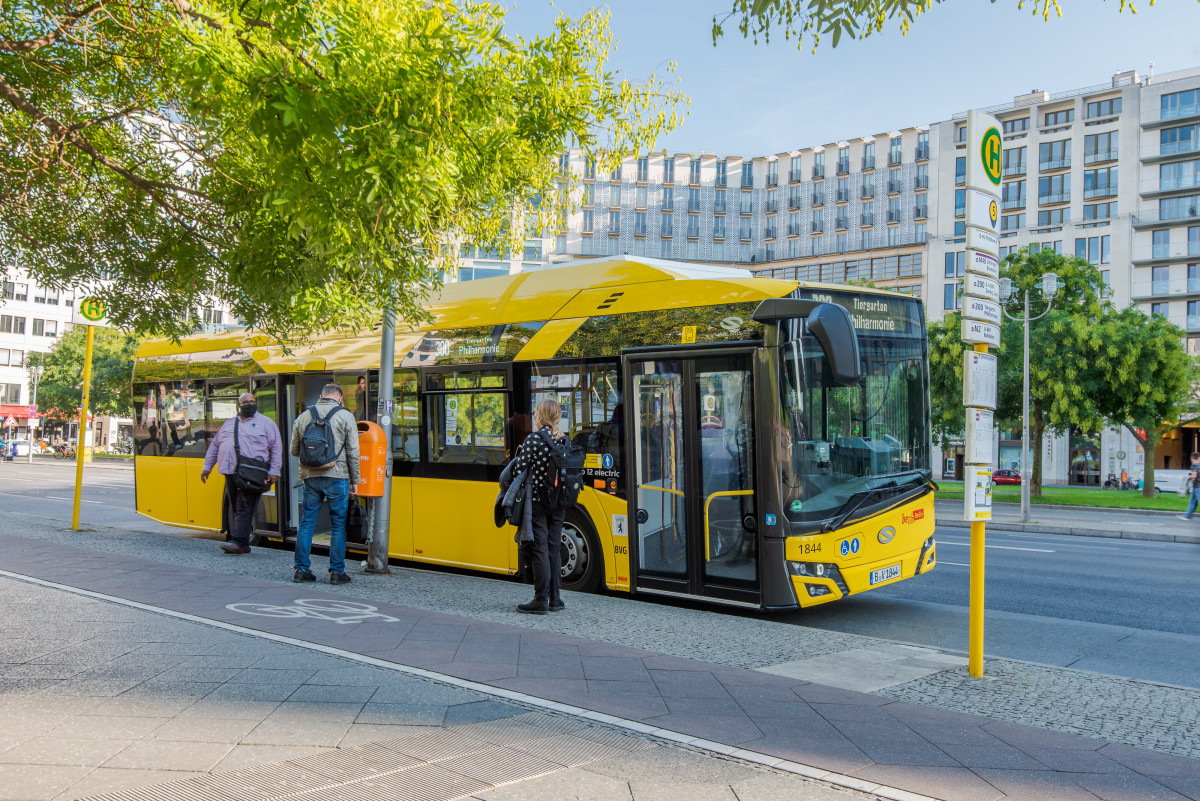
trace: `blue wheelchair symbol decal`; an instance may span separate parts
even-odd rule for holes
[[[606,454],[608,453],[602,455],[602,465],[604,469],[611,469],[613,465],[614,461],[612,454]]]
[[[842,556],[847,556],[850,550],[850,546],[849,541],[843,540],[840,544],[840,552]]]
[[[765,514],[765,524],[771,526],[776,524],[776,515],[772,514]]]

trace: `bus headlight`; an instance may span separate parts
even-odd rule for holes
[[[843,595],[848,595],[849,591],[836,564],[827,563],[787,561],[789,573],[795,577],[823,579],[832,581],[839,589]],[[810,596],[824,595],[832,591],[826,584],[808,583],[806,587]]]

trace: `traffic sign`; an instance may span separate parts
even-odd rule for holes
[[[970,110],[967,116],[967,163],[966,186],[970,188],[995,191],[1001,185],[1002,171],[1002,140],[1000,124],[996,118],[978,111]]]
[[[35,404],[30,404],[28,407],[29,412],[32,414],[37,412],[39,407]]]
[[[973,273],[967,273],[964,278],[964,294],[968,296],[974,296],[997,302],[999,301],[999,282],[989,277]]]
[[[985,229],[978,228],[973,226],[967,226],[967,247],[990,255],[998,258],[999,252],[999,238],[993,233]]]
[[[1000,223],[999,214],[999,198],[989,192],[972,189],[966,189],[966,222],[968,226],[974,226],[994,234],[998,232]]]
[[[1002,324],[1002,315],[1000,305],[995,302],[976,297],[968,296],[963,298],[962,311],[964,319],[979,320],[997,325]]]
[[[4,423],[6,427],[12,427],[16,425],[16,419],[11,415],[9,415]]]
[[[963,318],[961,325],[961,339],[967,344],[984,344],[992,346],[1000,346],[1000,326],[985,322]]]
[[[999,280],[999,261],[994,257],[985,253],[968,249],[966,259],[965,268],[967,272],[981,275]]]
[[[73,309],[72,320],[73,324],[78,325],[110,327],[111,323],[107,320],[107,309],[102,300],[92,296],[80,298]]]

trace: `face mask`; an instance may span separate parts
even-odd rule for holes
[[[257,410],[257,404],[245,404],[240,407],[240,414],[242,417],[247,419],[253,417]]]

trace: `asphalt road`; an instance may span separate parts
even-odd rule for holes
[[[987,536],[985,654],[1194,687],[1200,686],[1200,545],[1024,533],[989,532]],[[969,530],[942,526],[937,531],[939,565],[932,573],[828,606],[784,616],[794,624],[965,651],[968,646],[969,562]],[[1076,526],[1085,525],[1089,512],[1073,512]],[[1101,512],[1110,522],[1114,512]]]
[[[987,554],[987,614],[985,628],[986,654],[1200,688],[1200,545],[1034,534],[989,532]],[[939,565],[932,573],[840,602],[801,612],[771,616],[779,622],[907,642],[937,648],[963,651],[967,650],[970,534],[965,528],[940,527],[937,532]],[[70,463],[37,462],[33,464],[0,462],[0,513],[26,514],[59,520],[69,527],[75,469]],[[132,470],[97,465],[85,467],[80,524],[159,532],[194,533],[157,524],[134,513]],[[1147,518],[1105,510],[1098,526],[1125,518],[1129,527],[1151,523]],[[1088,512],[1071,512],[1074,526],[1086,525]]]

